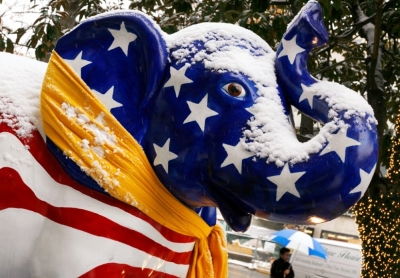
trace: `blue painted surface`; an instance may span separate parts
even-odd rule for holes
[[[92,62],[82,68],[81,77],[90,88],[104,94],[114,85],[113,99],[124,106],[111,109],[111,112],[142,146],[152,166],[157,154],[154,145],[162,146],[170,139],[169,151],[178,156],[168,162],[168,174],[162,165],[153,166],[156,173],[168,190],[188,206],[199,211],[201,207],[217,205],[227,222],[235,231],[245,231],[250,224],[252,213],[272,221],[302,224],[312,224],[311,217],[317,217],[323,220],[331,220],[345,212],[361,198],[361,192],[349,194],[361,182],[360,169],[370,173],[377,161],[377,138],[375,124],[368,128],[366,121],[371,114],[363,118],[352,116],[347,119],[343,117],[344,110],[337,115],[348,125],[347,137],[357,140],[361,145],[347,147],[344,162],[334,151],[323,155],[311,154],[309,160],[288,166],[291,173],[306,172],[294,183],[300,197],[286,193],[277,201],[277,186],[267,178],[280,175],[284,169],[262,159],[251,157],[243,159],[241,174],[233,164],[221,167],[228,154],[222,144],[235,146],[243,136],[243,132],[252,116],[248,110],[259,97],[256,85],[249,77],[239,72],[219,72],[207,69],[202,61],[194,62],[187,68],[185,76],[194,82],[182,84],[178,98],[172,86],[163,87],[170,78],[170,67],[179,70],[184,66],[170,53],[186,46],[177,46],[173,49],[166,49],[165,36],[145,14],[133,12],[124,12],[87,20],[59,40],[55,50],[64,59],[73,60],[82,52],[82,59]],[[297,45],[307,50],[296,55],[293,65],[286,56],[276,59],[276,68],[278,88],[284,111],[288,113],[289,103],[316,120],[326,123],[330,120],[328,116],[329,107],[325,101],[315,97],[313,109],[305,102],[298,101],[302,91],[300,84],[311,85],[317,81],[310,76],[306,66],[308,54],[313,47],[327,42],[328,36],[322,21],[321,9],[317,2],[309,2],[303,12],[285,33],[284,39],[289,40],[297,35]],[[103,190],[70,160],[61,154],[55,145],[49,142],[48,146],[69,174],[84,185],[102,192]],[[191,111],[187,102],[199,103],[208,96],[207,107],[219,114],[206,118],[204,132],[196,122],[184,123]],[[119,30],[123,21],[127,31],[137,35],[137,39],[129,44],[128,56],[119,48],[108,50],[114,39],[108,29]],[[243,97],[233,97],[227,93],[226,88],[231,83],[240,84],[248,93]],[[204,209],[201,215],[212,226],[215,222],[215,209]],[[195,42],[198,51],[205,49],[204,41]],[[315,37],[319,38],[317,44],[311,44]],[[282,49],[281,44],[277,51],[277,58]]]

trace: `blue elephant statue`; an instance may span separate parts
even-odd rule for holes
[[[360,95],[339,84],[315,79],[307,70],[307,59],[311,50],[326,43],[328,36],[318,1],[309,1],[289,25],[276,52],[264,41],[252,32],[235,25],[219,23],[204,23],[188,27],[172,35],[165,34],[147,15],[134,11],[111,12],[86,20],[61,38],[56,46],[47,72],[43,63],[30,61],[24,70],[16,68],[22,58],[2,54],[2,63],[12,76],[23,76],[26,81],[9,85],[10,76],[0,77],[0,217],[5,224],[0,229],[0,273],[9,273],[11,277],[91,277],[106,273],[110,277],[119,277],[126,272],[135,276],[186,277],[197,237],[179,233],[148,215],[147,209],[136,202],[136,190],[123,197],[113,187],[124,187],[103,177],[122,175],[135,170],[139,162],[131,158],[131,169],[119,169],[110,172],[90,169],[84,161],[97,157],[106,159],[114,152],[126,153],[115,147],[132,137],[143,152],[153,172],[165,190],[187,208],[199,215],[210,228],[216,225],[216,207],[234,231],[247,231],[253,215],[281,223],[314,224],[332,220],[345,212],[359,200],[366,190],[376,168],[378,151],[376,124],[372,109]],[[319,133],[304,144],[298,141],[290,117],[291,105],[324,125]],[[66,83],[79,84],[65,89],[66,95],[76,95],[80,102],[67,102],[59,99],[58,88]],[[129,136],[122,139],[108,132],[120,124]],[[76,137],[79,142],[73,156],[68,143]],[[71,120],[76,121],[69,126],[57,129],[53,126]],[[93,113],[92,104],[105,109],[102,113]],[[93,135],[93,141],[84,140],[83,131]],[[72,78],[74,83],[58,77],[57,72]],[[52,92],[55,100],[47,101],[47,92]],[[104,125],[103,116],[113,122]],[[88,120],[92,113],[96,126]],[[45,109],[55,103],[51,113]],[[218,277],[217,271],[208,277]]]

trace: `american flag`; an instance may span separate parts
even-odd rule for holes
[[[30,138],[19,138],[11,128],[3,123],[0,127],[0,200],[0,272],[2,277],[185,277],[187,272],[194,243],[194,238],[178,234],[160,225],[135,208],[105,195],[84,187],[71,179],[48,150],[42,137],[38,131],[33,131]]]

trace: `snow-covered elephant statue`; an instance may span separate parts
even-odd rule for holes
[[[309,1],[289,26],[276,53],[257,35],[238,26],[219,23],[205,23],[186,28],[172,35],[167,35],[145,14],[132,11],[106,13],[86,20],[60,39],[48,64],[6,54],[0,56],[0,260],[0,274],[10,277],[226,277],[227,256],[224,247],[224,236],[216,222],[215,207],[219,208],[228,225],[238,232],[249,228],[252,214],[276,222],[311,224],[331,220],[344,213],[362,197],[376,168],[377,154],[376,122],[371,108],[361,96],[341,85],[315,79],[307,71],[307,56],[312,49],[327,42],[328,36],[322,20],[321,8],[316,1]],[[305,143],[298,142],[289,115],[291,105],[323,124],[320,133]]]

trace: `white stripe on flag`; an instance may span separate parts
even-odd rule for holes
[[[0,212],[0,253],[0,272],[3,277],[14,277],[18,278],[29,277],[77,277],[86,273],[99,265],[110,263],[126,264],[134,267],[151,269],[180,277],[185,277],[188,270],[188,265],[180,265],[157,258],[137,249],[120,242],[90,234],[52,221],[34,212],[21,209],[5,209]]]

